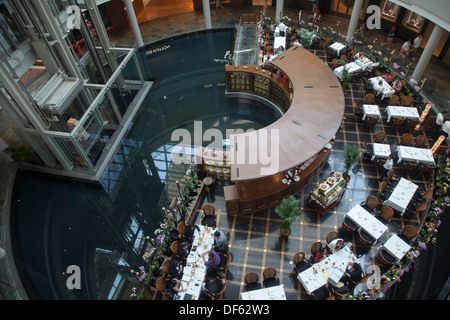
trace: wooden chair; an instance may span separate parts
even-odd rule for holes
[[[214,206],[210,204],[207,204],[203,206],[202,210],[203,212],[201,218],[201,224],[205,226],[212,227],[216,227],[216,217],[215,208]]]
[[[372,195],[367,197],[366,201],[365,201],[360,204],[361,206],[369,211],[373,211],[374,210],[379,206],[380,202],[378,198]]]
[[[378,262],[387,267],[391,267],[396,261],[396,258],[391,255],[390,253],[383,249],[382,249],[379,254],[378,258]]]
[[[338,58],[333,58],[332,61],[332,67],[333,69],[338,67],[339,65],[340,67],[340,63]]]
[[[400,138],[400,145],[407,146],[409,146],[413,140],[413,135],[409,133],[404,133]]]
[[[162,297],[162,293],[165,288],[166,288],[168,281],[163,275],[162,277],[158,278],[155,285],[156,291],[153,296],[153,300],[160,300]]]
[[[297,252],[295,255],[293,260],[294,264],[294,270],[297,275],[307,269],[311,266],[306,260],[305,257],[305,253],[301,252]]]
[[[392,192],[392,191],[389,187],[389,181],[385,180],[384,180],[380,182],[379,190],[380,194],[381,201],[382,200],[387,200]]]
[[[341,61],[342,60],[347,63],[348,62],[348,58],[347,55],[341,55],[340,59],[341,57]]]
[[[383,143],[385,141],[386,137],[386,133],[383,131],[379,131],[375,134],[374,141],[376,143]]]
[[[427,145],[427,139],[425,135],[420,135],[416,137],[415,136],[414,142],[414,146],[417,147],[426,147]]]
[[[311,293],[311,296],[316,300],[327,300],[330,298],[331,294],[326,286],[322,286],[321,288],[317,289]]]
[[[403,168],[403,173],[406,169],[406,171],[416,170],[418,167],[418,163],[414,162],[408,161],[403,160],[401,163],[401,167]]]
[[[434,174],[434,172],[437,167],[438,166],[425,164],[420,164],[419,167],[419,169],[421,172],[429,175]]]
[[[411,107],[414,101],[414,97],[410,96],[405,96],[405,97],[402,102],[403,107],[404,106]]]
[[[182,222],[179,222],[177,226],[177,230],[180,234],[183,240],[185,240],[186,229],[186,225],[184,221],[180,221]]]
[[[311,245],[311,254],[313,257],[316,252],[321,252],[322,250],[322,243],[319,241],[316,242]]]
[[[389,103],[387,104],[394,106],[398,105],[399,99],[400,99],[399,96],[394,94],[395,95],[392,95],[389,99]]]
[[[343,229],[348,232],[352,232],[356,230],[358,227],[358,225],[346,216],[345,216],[342,223],[342,229]]]
[[[172,243],[171,245],[172,257],[174,257],[178,256],[178,251],[180,244],[181,243],[177,240],[173,242]]]
[[[375,240],[374,238],[361,228],[358,231],[357,241],[361,244],[365,246],[367,246],[372,245]]]
[[[375,100],[375,98],[374,94],[370,93],[369,93],[365,95],[364,99],[364,103],[367,104],[373,104]]]
[[[166,277],[169,277],[170,273],[170,265],[171,261],[169,259],[165,259],[161,266],[161,270],[162,270]]]
[[[244,291],[249,291],[261,289],[261,284],[259,281],[259,276],[257,273],[253,272],[249,272],[245,275],[244,279],[244,283],[245,283],[244,287]]]
[[[409,129],[414,130],[418,123],[419,123],[419,119],[408,119],[407,122],[406,127]]]
[[[394,215],[394,210],[390,207],[386,206],[382,206],[382,207],[378,216],[379,220],[386,224],[387,223],[391,220]]]
[[[391,125],[394,127],[405,127],[406,119],[404,118],[392,118],[391,121]]]
[[[338,232],[336,231],[332,231],[327,234],[326,239],[327,244],[328,244],[335,239],[339,238],[338,237]]]
[[[358,107],[355,102],[353,106],[353,111],[354,119],[357,120],[362,120],[362,118],[364,115],[362,108],[363,107]]]
[[[413,240],[417,235],[417,230],[414,226],[410,225],[406,225],[403,229],[399,235],[399,237],[400,237],[407,242],[409,242]]]
[[[280,282],[277,276],[277,271],[276,269],[271,267],[266,267],[268,268],[265,268],[262,274],[263,280],[263,287],[266,288],[279,285],[281,283]]]
[[[367,116],[365,120],[366,123],[372,125],[376,125],[379,121],[380,119],[375,117],[371,117]]]

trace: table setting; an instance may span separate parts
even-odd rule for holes
[[[402,217],[409,203],[417,190],[418,186],[410,181],[402,177],[397,185],[387,200],[385,200],[383,204],[388,206],[400,212]]]
[[[397,235],[393,234],[386,242],[382,247],[393,256],[397,259],[397,261],[401,260],[404,256],[411,248],[409,244],[408,244],[404,241]]]
[[[382,95],[381,99],[383,100],[383,99],[391,97],[395,92],[395,91],[381,76],[377,76],[377,77],[370,78],[369,81],[375,91]]]
[[[386,111],[388,116],[387,121],[390,122],[391,118],[403,118],[411,120],[416,120],[420,118],[417,108],[413,107],[397,106],[389,106],[391,105],[387,106]]]
[[[358,225],[363,229],[370,235],[377,240],[389,229],[385,225],[369,212],[362,207],[362,206],[358,204],[350,210],[346,215],[350,219]]]
[[[362,118],[363,122],[367,117],[373,118],[377,118],[380,119],[381,117],[381,116],[378,105],[375,105],[363,104],[363,112],[364,114]]]
[[[186,264],[183,269],[183,275],[181,280],[185,289],[185,290],[178,294],[180,300],[184,299],[185,294],[190,294],[193,299],[198,299],[202,289],[202,285],[205,279],[207,268],[201,255],[205,252],[211,249],[214,243],[214,233],[217,229],[200,225],[198,230],[194,231],[194,238],[190,252],[186,259]]]
[[[249,291],[245,292],[241,292],[240,295],[242,300],[287,300],[284,289],[284,285],[282,283],[281,285]]]
[[[397,146],[398,161],[396,162],[401,163],[402,160],[409,161],[414,161],[418,163],[421,163],[431,165],[435,165],[434,155],[430,149],[426,149],[406,146]]]
[[[330,48],[337,53],[338,57],[340,55],[340,51],[346,48],[347,47],[343,44],[338,42],[336,42],[332,44],[328,47]]]

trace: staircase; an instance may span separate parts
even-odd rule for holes
[[[254,13],[250,14],[243,14],[240,19],[239,27],[236,40],[234,53],[233,56],[235,65],[245,65],[249,64],[253,65],[257,65],[258,54],[257,19],[257,15]]]

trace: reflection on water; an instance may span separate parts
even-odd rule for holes
[[[148,79],[155,81],[150,93],[103,175],[99,183],[90,183],[47,176],[26,172],[19,172],[16,179],[11,211],[13,245],[23,283],[32,298],[41,299],[128,299],[132,287],[138,284],[130,269],[137,269],[144,264],[142,257],[147,245],[145,237],[152,234],[164,217],[160,207],[171,199],[169,186],[187,169],[173,164],[172,157],[177,145],[184,144],[188,152],[195,152],[194,140],[182,141],[177,137],[171,137],[175,129],[183,129],[194,137],[196,121],[201,121],[200,137],[207,130],[213,128],[220,130],[225,140],[229,129],[257,129],[268,125],[280,116],[276,111],[259,103],[225,98],[225,52],[231,49],[234,37],[234,30],[218,30],[213,33],[197,33],[140,48],[140,58]],[[71,274],[66,272],[69,265],[78,265],[81,271],[81,289],[67,289],[66,282]],[[201,144],[208,145],[215,141],[201,138]]]

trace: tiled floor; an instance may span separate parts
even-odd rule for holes
[[[334,171],[344,171],[344,151],[345,144],[357,144],[361,146],[362,141],[373,143],[374,134],[383,129],[387,134],[387,143],[391,145],[392,152],[399,143],[399,136],[409,130],[394,128],[387,124],[386,108],[387,100],[378,101],[382,115],[382,121],[375,126],[360,122],[355,122],[353,115],[353,104],[362,105],[364,94],[363,83],[359,80],[354,82],[351,89],[345,91],[345,119],[341,130],[337,132],[335,142],[327,162],[313,182],[295,196],[301,203],[302,214],[300,220],[293,224],[292,233],[286,240],[279,237],[281,220],[274,212],[273,208],[249,214],[235,215],[227,215],[223,193],[223,186],[220,182],[215,186],[214,196],[204,198],[202,204],[211,203],[217,210],[218,217],[217,226],[225,232],[231,232],[230,250],[232,258],[226,279],[227,286],[223,299],[238,299],[243,287],[244,275],[249,272],[255,272],[261,276],[264,268],[273,267],[277,269],[280,280],[284,285],[287,299],[311,299],[298,282],[293,271],[293,259],[296,252],[304,252],[309,259],[311,245],[318,240],[325,244],[326,235],[331,231],[338,231],[340,236],[346,241],[352,241],[353,250],[363,265],[364,270],[370,265],[375,263],[379,245],[367,247],[357,243],[355,235],[339,230],[344,216],[353,206],[362,202],[370,195],[379,196],[379,173],[378,166],[371,162],[359,162],[350,172],[351,179],[340,203],[329,213],[321,218],[307,203],[309,192],[317,183]],[[388,232],[381,237],[377,244],[384,243],[390,234],[397,233],[406,225],[418,226],[421,218],[416,214],[407,219],[402,218],[397,211],[394,217],[388,224]],[[394,171],[397,178],[402,176],[418,184],[421,190],[428,190],[428,176],[418,172],[404,172],[400,166],[396,165]],[[314,51],[319,58],[326,59],[324,51]],[[415,136],[425,132],[419,131],[410,132]],[[197,219],[199,219],[201,211],[197,210]]]

